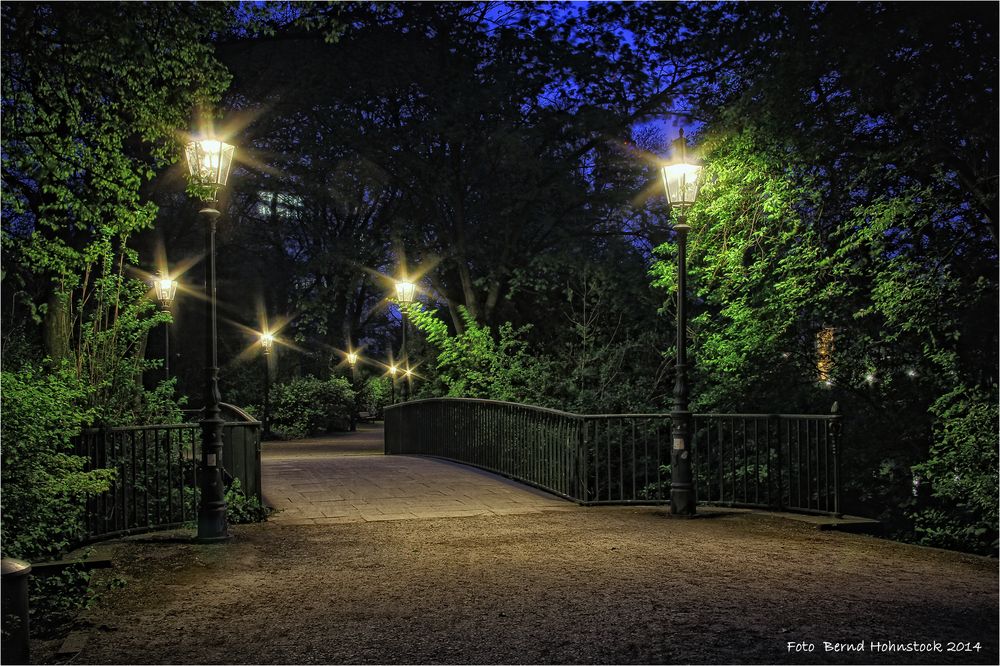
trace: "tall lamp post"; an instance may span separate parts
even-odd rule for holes
[[[218,370],[216,304],[215,245],[216,222],[220,214],[216,207],[218,189],[225,186],[235,152],[234,146],[212,139],[200,139],[186,144],[186,155],[192,181],[200,188],[203,207],[199,213],[205,223],[205,263],[206,317],[205,341],[207,365],[206,370],[205,407],[200,425],[202,431],[200,489],[201,493],[198,520],[197,540],[201,542],[214,542],[230,539],[226,517],[226,505],[222,475],[222,430],[224,421],[220,416],[221,396],[218,385]]]
[[[389,372],[391,380],[391,404],[395,404],[395,392],[396,376],[398,371],[398,367],[393,363],[389,368]]]
[[[406,306],[413,302],[415,293],[415,285],[404,279],[395,283],[396,295],[396,299],[400,306],[400,310],[402,319],[402,346],[401,355],[403,364],[406,369],[402,389],[402,401],[407,401],[410,393],[409,380],[409,367],[406,343],[407,321]]]
[[[352,432],[356,430],[357,426],[358,400],[357,369],[358,354],[353,351],[347,352],[347,360],[351,370],[351,383],[354,396],[354,403],[350,420],[350,429]]]
[[[157,277],[154,281],[154,288],[158,302],[162,311],[168,311],[175,297],[177,286],[177,282],[167,277]],[[169,348],[170,334],[170,322],[165,322],[165,350],[164,354],[166,379],[170,380],[170,369],[169,364],[170,352]]]
[[[685,139],[682,128],[678,139],[673,142],[672,161],[661,168],[667,198],[672,208],[677,210],[677,223],[674,227],[677,234],[678,248],[676,374],[671,422],[672,445],[671,454],[671,510],[673,514],[690,516],[695,514],[696,504],[691,461],[692,415],[689,409],[689,390],[687,382],[686,337],[687,320],[686,285],[686,250],[689,227],[687,223],[687,213],[690,207],[694,203],[699,191],[701,166],[687,160]]]
[[[265,380],[263,424],[263,434],[265,438],[270,436],[269,401],[270,377],[270,357],[273,346],[274,338],[271,333],[262,333],[260,337],[260,342],[263,352],[265,367]]]

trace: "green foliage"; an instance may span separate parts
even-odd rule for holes
[[[349,381],[338,376],[324,381],[309,375],[289,382],[272,386],[270,400],[272,432],[287,438],[300,438],[332,430],[346,430],[349,426],[351,415],[355,407],[354,391]]]
[[[219,98],[229,79],[214,59],[208,36],[226,25],[227,7],[199,6],[196,11],[172,3],[83,5],[71,3],[27,3],[3,6],[3,98],[10,110],[2,119],[5,140],[3,181],[4,245],[17,237],[17,257],[35,273],[51,275],[59,292],[74,288],[89,266],[118,240],[152,223],[157,207],[140,199],[140,187],[178,157],[177,131],[188,127],[191,110]]]
[[[256,496],[247,496],[243,491],[239,479],[234,478],[225,491],[225,500],[227,504],[226,516],[229,524],[239,524],[254,523],[266,521],[269,511]]]
[[[985,554],[995,554],[997,549],[998,527],[998,490],[1000,483],[998,472],[998,395],[958,389],[938,399],[930,410],[935,417],[934,440],[928,460],[913,467],[915,481],[920,484],[930,483],[931,496],[928,506],[920,506],[913,511],[916,531],[922,543],[940,547],[969,549]]]
[[[59,634],[64,627],[74,619],[81,609],[88,608],[97,596],[90,588],[91,572],[83,565],[65,567],[57,573],[50,573],[43,575],[31,575],[29,582],[29,621],[32,637],[51,637]]]
[[[360,401],[361,401],[362,408],[374,414],[381,414],[383,409],[389,404],[392,397],[392,393],[391,378],[387,376],[379,376],[377,377],[370,377],[366,380],[362,389]]]
[[[55,372],[27,368],[18,373],[2,372],[2,419],[3,423],[2,468],[2,547],[4,556],[32,559],[54,558],[82,537],[82,519],[85,496],[106,491],[114,475],[111,470],[84,471],[84,458],[74,455],[71,440],[95,416],[95,410],[83,407],[88,401],[90,389],[66,366]]]
[[[491,328],[478,324],[464,307],[458,308],[464,324],[463,332],[451,335],[445,322],[438,318],[437,313],[424,308],[421,304],[411,304],[406,311],[412,325],[425,334],[428,342],[438,350],[435,379],[445,395],[452,396],[538,403],[542,400],[544,372],[542,362],[530,355],[522,337],[526,331],[526,327],[516,330],[508,321],[500,326],[495,337]]]

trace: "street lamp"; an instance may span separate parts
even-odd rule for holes
[[[415,285],[405,279],[395,282],[396,296],[396,300],[400,305],[400,309],[402,320],[402,346],[401,355],[404,365],[409,366],[406,345],[407,319],[405,306],[413,302],[415,293]],[[404,381],[402,389],[402,398],[404,402],[407,401],[410,392],[409,381],[409,372],[408,368],[404,376]]]
[[[347,361],[351,369],[351,383],[354,396],[354,404],[350,418],[350,429],[352,432],[356,430],[358,406],[359,401],[358,398],[359,393],[357,381],[357,370],[358,354],[352,350],[347,353]]]
[[[264,437],[270,437],[269,402],[270,372],[270,355],[273,347],[274,339],[272,333],[261,333],[260,338],[260,343],[263,351],[265,367],[265,382],[263,424],[263,433]]]
[[[226,505],[222,475],[222,431],[224,422],[220,415],[221,396],[218,385],[218,370],[216,304],[215,247],[216,223],[220,213],[215,207],[218,189],[225,186],[235,152],[234,146],[212,139],[199,139],[186,144],[186,155],[192,182],[198,187],[204,206],[199,212],[206,222],[205,241],[206,328],[205,337],[207,364],[204,414],[200,424],[202,430],[200,487],[201,493],[198,520],[197,540],[203,542],[223,541],[229,538],[226,516]]]
[[[177,282],[167,277],[158,277],[154,279],[154,288],[161,310],[168,311],[175,297],[177,286]],[[170,334],[169,328],[170,324],[168,320],[165,324],[165,350],[164,355],[166,380],[170,378],[169,360],[170,356],[169,346]]]
[[[398,371],[398,367],[394,364],[389,366],[389,371],[391,378],[391,404],[395,404],[395,392],[396,376]]]
[[[671,513],[678,515],[695,515],[696,501],[693,481],[691,451],[691,435],[692,415],[689,409],[689,393],[687,381],[686,344],[686,251],[688,227],[686,213],[697,197],[700,185],[701,166],[687,160],[685,139],[682,128],[678,139],[673,142],[673,160],[661,168],[666,195],[671,207],[677,209],[678,221],[674,228],[677,234],[678,249],[677,310],[677,353],[673,408],[671,412],[672,447],[671,452]]]

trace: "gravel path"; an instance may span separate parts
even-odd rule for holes
[[[998,664],[998,574],[997,561],[849,534],[819,531],[811,525],[762,514],[718,511],[693,519],[672,518],[661,508],[584,508],[465,466],[406,456],[382,457],[380,429],[364,425],[357,434],[265,445],[263,470],[267,498],[283,510],[267,524],[232,527],[233,541],[211,546],[190,543],[191,531],[137,537],[113,543],[115,569],[99,571],[94,587],[107,590],[80,622],[77,637],[85,646],[78,655],[55,655],[60,641],[33,642],[35,660],[47,663],[295,663],[979,663]],[[874,651],[872,643],[930,647],[918,652]],[[861,652],[828,651],[826,643],[859,646]],[[969,651],[948,651],[949,642],[970,644]]]
[[[125,578],[127,585],[106,593],[84,622],[90,638],[76,663],[997,663],[997,561],[899,544],[864,536],[819,531],[798,523],[741,512],[689,520],[668,517],[663,510],[642,508],[578,508],[570,511],[321,525],[255,525],[234,527],[230,544],[210,546],[147,537],[118,544],[115,570],[100,573]],[[965,641],[981,645],[977,652],[872,653],[871,640],[900,643]],[[865,644],[864,653],[825,652],[823,642]],[[814,652],[790,652],[787,645],[801,641],[814,644]],[[46,645],[35,643],[36,654],[43,657]]]

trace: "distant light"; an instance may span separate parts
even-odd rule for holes
[[[395,285],[397,297],[397,301],[402,304],[407,304],[413,302],[415,291],[415,284],[404,280],[402,281],[398,281]]]
[[[816,333],[816,361],[817,377],[819,381],[828,381],[831,377],[834,363],[833,360],[835,333],[834,328],[825,326]]]
[[[260,343],[263,349],[265,354],[269,354],[271,351],[273,345],[274,339],[273,335],[269,333],[262,333],[260,336]]]
[[[910,377],[912,378],[916,377],[918,373],[914,369],[910,368],[912,369],[907,370],[906,374]]]
[[[358,354],[354,352],[348,352],[347,356],[347,360],[349,364],[353,367],[357,362],[358,358]]]
[[[389,368],[389,373],[394,377],[395,377],[398,371],[398,367],[395,365],[391,365]]]
[[[865,379],[868,384],[873,384],[875,380],[875,378],[874,374],[870,373],[866,375]]]

